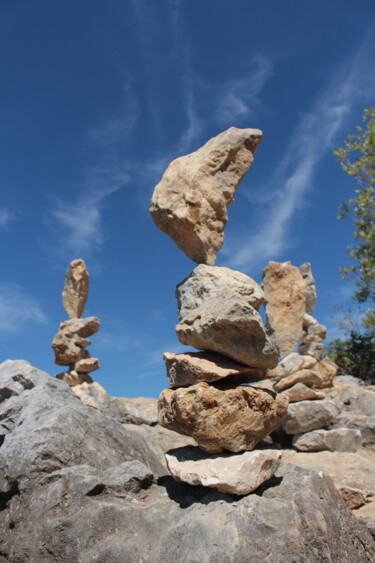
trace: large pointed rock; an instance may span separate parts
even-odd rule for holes
[[[200,383],[187,388],[166,389],[161,393],[158,404],[159,415],[158,419],[160,424],[167,428],[186,435],[192,436],[204,451],[212,453],[219,453],[225,450],[236,452],[253,449],[257,443],[273,431],[277,427],[287,410],[288,400],[285,396],[247,386]]]
[[[193,446],[186,446],[168,451],[165,456],[168,468],[175,480],[184,482],[193,485],[201,485],[216,489],[223,492],[238,495],[245,495],[255,490],[262,484],[273,476],[281,463],[282,452],[275,450],[260,450],[244,452],[238,455],[224,454],[212,456],[203,452],[198,448]]]
[[[89,274],[87,270],[85,262],[81,259],[76,259],[71,262],[66,273],[64,288],[62,294],[63,305],[69,317],[74,318],[79,318],[82,316],[87,299],[89,287]]]
[[[272,341],[280,352],[281,358],[295,351],[298,341],[302,335],[303,323],[306,301],[306,288],[304,280],[300,271],[297,267],[293,266],[290,261],[281,263],[271,261],[265,269],[263,273],[263,280],[262,284],[265,296],[266,302],[267,331]]]
[[[153,193],[150,208],[151,216],[158,227],[172,238],[177,245],[189,258],[198,263],[215,264],[216,254],[220,249],[224,240],[223,232],[228,220],[227,208],[233,202],[235,191],[253,162],[253,156],[259,145],[262,137],[262,132],[257,129],[239,129],[232,127],[210,140],[202,147],[193,153],[179,158],[171,162]]]
[[[241,273],[226,268],[212,267],[200,264],[176,289],[180,321],[175,330],[181,343],[192,346],[198,349],[213,351],[231,358],[240,363],[259,368],[274,368],[277,364],[277,352],[267,336],[260,316],[256,310],[261,304],[263,300],[262,290],[255,281]]]

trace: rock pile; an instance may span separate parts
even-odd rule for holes
[[[67,371],[57,375],[56,377],[63,380],[71,386],[78,385],[85,382],[92,383],[92,379],[88,374],[100,368],[99,359],[91,358],[89,352],[85,349],[92,343],[88,338],[96,333],[100,327],[100,322],[98,318],[94,317],[81,318],[87,300],[89,285],[89,275],[85,263],[81,258],[71,262],[66,273],[64,289],[62,295],[64,308],[70,319],[60,323],[59,331],[54,338],[52,344],[54,351],[56,365],[69,366]]]
[[[158,404],[159,422],[164,427],[195,438],[199,448],[190,446],[169,451],[166,456],[168,467],[174,479],[192,484],[200,484],[236,494],[248,494],[273,475],[279,466],[281,453],[274,449],[251,450],[278,426],[286,411],[289,399],[284,395],[243,385],[268,378],[267,370],[276,366],[278,359],[277,351],[267,335],[258,311],[264,300],[264,291],[253,279],[239,272],[223,267],[215,267],[216,254],[223,242],[223,230],[227,221],[227,206],[232,203],[235,190],[253,161],[253,155],[260,141],[261,131],[230,128],[194,153],[171,163],[155,190],[151,203],[150,211],[157,225],[172,237],[180,249],[199,264],[177,288],[179,320],[176,330],[180,342],[203,351],[193,353],[164,355],[170,387],[161,393]]]

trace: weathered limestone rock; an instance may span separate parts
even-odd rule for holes
[[[87,299],[89,287],[89,276],[85,263],[82,259],[78,259],[71,262],[66,273],[64,289],[62,295],[63,305],[70,318],[78,318],[82,316]]]
[[[202,264],[197,266],[185,280],[176,287],[176,297],[178,301],[178,306],[179,318],[182,319],[193,310],[203,305],[206,300],[219,296],[238,296],[243,298],[243,302],[249,305],[258,311],[264,301],[264,292],[257,282],[250,277],[238,271],[225,267],[215,267]]]
[[[159,184],[155,187],[150,206],[150,213],[157,226],[172,238],[177,245],[189,258],[198,263],[215,264],[216,254],[221,248],[224,238],[223,232],[228,220],[227,207],[233,202],[235,191],[253,162],[253,156],[261,141],[262,133],[259,129],[239,129],[232,127],[212,139],[194,153],[179,158],[170,163]]]
[[[300,344],[298,348],[298,352],[302,355],[306,355],[313,356],[318,361],[322,359],[323,358],[324,350],[324,346],[323,342],[319,342],[313,341],[314,342]]]
[[[314,390],[302,383],[297,383],[291,387],[285,391],[284,390],[284,395],[288,396],[289,403],[292,403],[307,400],[316,400],[325,398],[325,394],[319,391]]]
[[[310,263],[303,263],[299,268],[303,278],[305,284],[306,290],[306,313],[311,315],[315,309],[317,296],[316,293],[316,289],[314,277],[313,277]]]
[[[306,301],[306,289],[304,281],[299,269],[292,265],[290,261],[282,263],[274,262],[269,262],[263,273],[263,279],[262,286],[264,291],[266,302],[267,330],[272,341],[280,351],[281,358],[295,351],[298,341],[301,337]]]
[[[366,493],[362,490],[351,487],[345,486],[341,486],[337,488],[339,492],[345,502],[350,509],[354,509],[364,505],[366,502]]]
[[[362,436],[359,430],[344,428],[337,429],[329,430],[320,429],[305,433],[305,434],[295,436],[293,440],[293,446],[300,451],[321,451],[326,450],[344,452],[355,452],[361,447],[362,441]]]
[[[321,389],[331,387],[333,380],[336,375],[338,370],[337,366],[327,358],[317,363],[311,369],[303,369],[281,379],[275,383],[275,389],[280,392],[298,383],[303,383],[309,387],[316,389]]]
[[[287,412],[282,421],[282,425],[286,433],[292,435],[305,433],[314,430],[322,428],[328,428],[339,412],[339,410],[333,402],[326,400],[316,400],[312,401],[303,401],[290,404]]]
[[[75,370],[70,370],[70,371],[62,373],[56,375],[56,378],[64,381],[71,387],[79,386],[84,383],[88,383],[89,384],[93,383],[92,378],[86,373],[79,373]]]
[[[180,354],[164,353],[164,359],[167,370],[168,381],[172,387],[178,387],[182,386],[193,385],[199,382],[212,382],[222,380],[226,383],[246,383],[258,381],[267,378],[267,370],[259,368],[252,368],[236,362],[224,356],[211,352],[194,352],[192,353]]]
[[[73,319],[62,322],[59,330],[68,336],[72,336],[77,335],[84,339],[97,333],[100,327],[100,320],[96,317],[87,317],[85,318]],[[86,343],[82,345],[87,345]]]
[[[100,368],[99,360],[96,358],[88,358],[80,360],[74,364],[74,370],[80,373],[86,373],[84,374],[90,373]]]
[[[307,313],[305,313],[303,320],[303,328],[306,329],[311,326],[318,324],[318,321],[311,315]]]
[[[327,333],[327,328],[323,325],[316,323],[316,324],[309,326],[307,330],[305,335],[303,337],[303,342],[306,343],[316,342],[320,342],[326,339]]]
[[[286,397],[252,387],[217,384],[200,383],[187,388],[166,389],[161,393],[158,404],[159,414],[159,422],[162,426],[193,437],[204,451],[212,453],[219,453],[224,450],[235,452],[246,450],[252,450],[256,444],[276,428],[287,410],[288,401]]]
[[[206,454],[197,447],[188,446],[171,450],[166,453],[166,458],[168,469],[176,481],[181,481],[193,485],[201,485],[213,488],[223,492],[238,495],[245,495],[255,490],[263,483],[271,478],[279,467],[282,456],[282,452],[275,450],[257,450],[236,455],[230,454],[213,455]]]
[[[60,323],[59,331],[54,338],[52,344],[55,354],[55,363],[58,365],[67,365],[72,366],[81,360],[88,358],[89,354],[84,348],[92,343],[86,338],[98,332],[100,326],[100,322],[98,318],[94,317],[89,317],[80,319],[73,319]]]
[[[269,375],[273,378],[280,379],[289,375],[304,368],[305,366],[304,357],[297,353],[293,352],[282,359],[274,369],[270,371]]]

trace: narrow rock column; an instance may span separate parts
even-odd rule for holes
[[[62,294],[63,305],[70,319],[61,323],[58,332],[53,340],[52,347],[55,351],[55,364],[70,366],[67,371],[55,376],[72,386],[78,385],[84,382],[92,383],[93,379],[88,374],[100,368],[99,359],[91,358],[89,353],[86,349],[92,342],[86,338],[98,332],[100,325],[99,318],[93,317],[81,318],[88,297],[89,277],[85,262],[80,258],[71,262],[66,273],[64,288]]]

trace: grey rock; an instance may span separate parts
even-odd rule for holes
[[[339,409],[332,402],[325,400],[316,400],[312,401],[303,401],[290,404],[286,413],[282,421],[282,426],[287,434],[300,434],[322,428],[328,428],[339,412]]]
[[[320,361],[323,357],[324,353],[324,346],[323,342],[321,342],[311,341],[313,342],[303,343],[299,345],[298,350],[299,354],[313,356],[316,360]]]
[[[215,264],[216,254],[220,249],[224,240],[223,232],[228,220],[227,208],[234,200],[235,191],[253,162],[253,156],[259,145],[262,137],[262,132],[257,129],[239,129],[232,127],[210,140],[202,147],[193,153],[179,158],[170,163],[159,184],[155,187],[150,206],[150,213],[157,226],[172,238],[179,248],[190,258],[198,263]]]
[[[362,436],[360,431],[346,428],[337,428],[339,429],[327,430],[323,430],[321,429],[312,431],[305,434],[295,436],[293,440],[293,446],[300,451],[321,451],[326,450],[342,452],[355,452],[361,447],[362,441]]]
[[[257,450],[236,455],[231,454],[211,455],[204,453],[197,447],[188,446],[171,450],[166,453],[166,459],[168,468],[175,480],[184,482],[193,485],[201,485],[216,489],[222,492],[238,495],[245,495],[256,490],[261,485],[272,477],[280,465],[282,452],[275,450]]]
[[[306,287],[306,313],[311,315],[315,309],[317,296],[316,291],[315,281],[311,271],[311,267],[310,263],[306,262],[299,267],[301,273]]]

